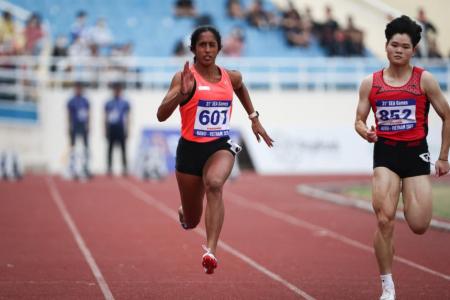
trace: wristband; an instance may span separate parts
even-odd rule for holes
[[[448,159],[443,159],[439,158],[438,160],[443,161],[448,161]]]
[[[250,120],[255,118],[259,117],[259,113],[258,111],[254,111],[254,112],[248,115],[248,117]]]

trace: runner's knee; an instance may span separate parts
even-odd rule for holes
[[[215,177],[205,178],[205,187],[208,192],[221,192],[223,187],[224,181],[219,178]]]
[[[425,233],[429,227],[430,222],[408,222],[408,224],[411,230],[416,234],[421,235]]]
[[[374,203],[373,207],[377,218],[378,223],[378,227],[383,234],[390,234],[393,232],[395,216],[395,212],[394,211],[390,211],[387,209],[381,206],[379,206]]]

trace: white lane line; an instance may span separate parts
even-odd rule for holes
[[[374,213],[371,203],[367,201],[363,200],[350,198],[343,195],[338,194],[326,191],[321,189],[306,185],[301,185],[297,186],[297,191],[302,194],[316,199],[323,200],[334,203],[339,205],[346,206],[355,207],[370,213]],[[429,225],[433,228],[450,231],[450,223],[433,219],[432,219]],[[395,215],[396,219],[406,221],[404,214],[399,211],[397,211]]]
[[[227,200],[244,207],[258,211],[266,215],[287,223],[320,233],[321,235],[329,237],[362,250],[374,253],[373,248],[350,238],[328,229],[300,219],[274,209],[266,205],[250,201],[243,197],[233,192],[227,191]],[[399,256],[394,256],[394,260],[401,262],[411,267],[444,279],[450,281],[450,276],[434,270]]]
[[[52,198],[59,210],[63,218],[70,230],[78,246],[90,268],[106,300],[115,300],[110,289],[89,249],[83,239],[77,227],[65,205],[61,195],[58,190],[52,178],[48,176],[46,179]]]
[[[261,273],[273,280],[280,283],[296,294],[307,300],[314,300],[314,298],[298,287],[288,281],[279,275],[271,271],[244,254],[223,241],[219,241],[218,246],[225,251],[243,261]],[[137,198],[141,200],[147,204],[156,208],[167,216],[179,223],[177,212],[148,194],[139,187],[127,181],[119,180],[119,184],[121,185]],[[206,237],[206,233],[204,230],[197,227],[194,231],[201,236]]]

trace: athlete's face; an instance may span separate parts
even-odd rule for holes
[[[387,57],[390,63],[396,65],[402,65],[409,64],[409,62],[414,53],[415,49],[412,44],[411,39],[408,34],[401,34],[397,33],[391,38],[386,45],[386,49]]]
[[[196,44],[194,53],[198,62],[205,65],[215,64],[215,59],[219,51],[218,43],[214,34],[210,31],[206,31],[200,34]]]

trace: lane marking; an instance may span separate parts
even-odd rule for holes
[[[46,181],[50,191],[52,198],[59,210],[63,218],[70,230],[78,246],[90,268],[106,300],[114,300],[112,293],[97,264],[91,252],[87,246],[70,214],[65,205],[61,195],[51,177],[46,177]]]
[[[343,195],[325,191],[321,189],[306,185],[301,184],[297,187],[297,191],[302,194],[316,199],[323,200],[344,206],[356,207],[356,208],[372,213],[374,212],[371,203],[367,201],[363,200],[350,198]],[[434,219],[432,219],[429,225],[433,228],[444,230],[450,232],[450,223]],[[395,215],[396,219],[406,221],[403,212],[397,211]]]
[[[246,263],[261,273],[273,280],[280,283],[296,294],[307,300],[316,300],[313,297],[298,287],[288,281],[279,275],[275,273],[258,263],[248,256],[239,251],[223,241],[219,241],[218,247]],[[128,181],[118,180],[119,184],[126,189],[133,195],[147,204],[155,208],[178,223],[179,221],[177,212],[161,202],[158,201],[146,192],[136,185]],[[198,227],[193,231],[195,232],[203,237],[206,237],[206,231]]]
[[[252,202],[241,196],[233,192],[227,191],[228,196],[227,200],[244,207],[258,211],[266,215],[292,225],[305,228],[309,230],[319,232],[322,236],[327,236],[334,239],[362,250],[374,253],[373,248],[362,243],[335,232],[326,228],[300,219],[272,208],[264,204]],[[450,282],[450,275],[447,275],[429,268],[399,256],[394,256],[394,260],[401,262],[411,267],[444,279]]]

